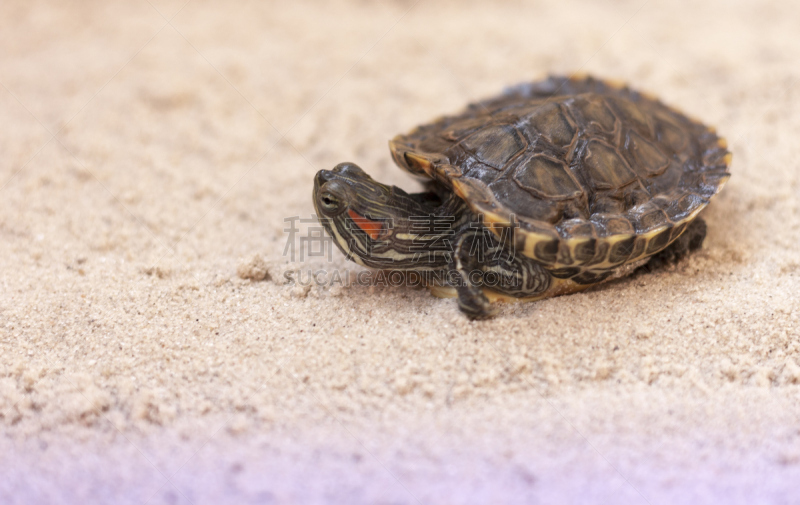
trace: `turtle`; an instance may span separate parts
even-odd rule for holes
[[[353,162],[340,163],[331,170],[320,170],[314,178],[313,201],[318,219],[346,257],[367,268],[418,274],[436,297],[457,297],[459,308],[472,320],[495,316],[498,301],[531,301],[574,292],[629,274],[644,265],[676,261],[702,245],[707,227],[699,214],[730,177],[731,153],[715,129],[687,116],[654,97],[617,82],[590,77],[554,76],[508,88],[498,96],[468,105],[460,114],[444,116],[389,141],[392,158],[400,168],[424,181],[425,191],[414,194],[376,181]]]

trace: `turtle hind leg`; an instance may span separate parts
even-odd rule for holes
[[[653,255],[648,263],[641,267],[643,269],[649,272],[674,264],[702,246],[707,230],[706,222],[703,219],[698,217],[689,224],[683,234],[665,249]]]

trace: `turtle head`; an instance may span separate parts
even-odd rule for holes
[[[402,208],[393,201],[393,196],[399,189],[379,183],[356,165],[351,163],[342,163],[330,170],[321,170],[316,174],[314,184],[314,203],[318,216],[329,220],[337,220],[341,217],[353,219],[384,220],[390,220],[402,214]]]
[[[371,199],[375,200],[376,208],[387,202],[390,188],[375,181],[357,165],[350,163],[342,163],[330,170],[321,170],[316,174],[314,182],[314,203],[317,214],[321,217],[332,219],[350,210],[363,209]]]
[[[382,184],[376,181],[354,163],[342,163],[330,170],[321,170],[315,175],[313,195],[314,206],[321,223],[346,256],[360,264],[375,268],[397,268],[393,262],[398,256],[392,252],[406,248],[405,241],[398,238],[409,225],[411,217],[428,215],[433,210],[399,188]]]

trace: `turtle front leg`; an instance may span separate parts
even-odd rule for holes
[[[475,241],[481,239],[482,230],[472,230],[461,234],[456,240],[455,247],[449,268],[451,285],[457,290],[459,309],[472,319],[484,319],[492,317],[497,314],[497,308],[493,306],[489,300],[484,294],[481,287],[474,282],[475,275],[481,277],[481,267],[474,254]]]

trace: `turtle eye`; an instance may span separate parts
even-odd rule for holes
[[[337,197],[329,192],[321,192],[319,199],[320,206],[323,213],[331,215],[338,213],[341,210],[342,204],[341,200]]]
[[[316,197],[316,204],[320,211],[327,216],[333,217],[344,211],[348,207],[350,199],[350,192],[347,186],[338,180],[334,179],[323,184],[318,190]]]

